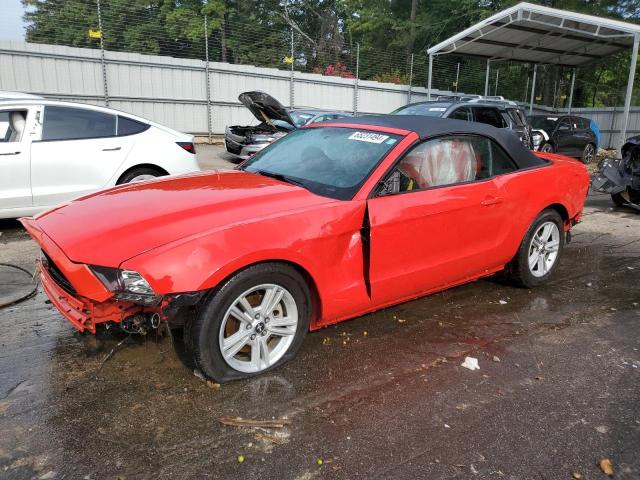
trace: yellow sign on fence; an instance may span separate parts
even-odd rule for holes
[[[91,30],[91,28],[88,32],[88,36],[91,38],[98,39],[100,39],[102,35],[100,30]]]

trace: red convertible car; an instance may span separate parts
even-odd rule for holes
[[[548,280],[557,268],[569,230],[580,219],[589,182],[585,167],[575,160],[553,154],[531,153],[511,132],[476,123],[419,116],[382,116],[353,118],[301,128],[264,149],[235,170],[211,172],[124,185],[78,199],[33,218],[23,218],[21,222],[41,247],[40,275],[45,292],[63,316],[79,330],[94,332],[99,324],[112,321],[128,332],[144,332],[164,321],[184,329],[185,339],[199,369],[218,382],[252,376],[272,369],[295,356],[306,332],[505,270],[521,285],[531,288]]]

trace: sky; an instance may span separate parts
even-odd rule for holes
[[[24,10],[20,0],[0,0],[0,40],[24,40],[24,24],[22,18]]]

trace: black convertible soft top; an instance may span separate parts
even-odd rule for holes
[[[371,115],[367,116],[355,117],[332,120],[331,123],[341,123],[377,126],[401,129],[415,132],[422,140],[448,134],[475,134],[485,136],[493,139],[508,153],[517,164],[519,168],[527,168],[544,165],[548,162],[534,154],[521,143],[516,133],[508,129],[501,129],[482,123],[451,119],[416,115]]]

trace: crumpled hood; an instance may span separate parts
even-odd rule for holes
[[[203,173],[125,185],[100,192],[78,199],[37,216],[35,220],[38,226],[59,246],[69,259],[76,262],[117,268],[125,260],[168,243],[208,231],[230,228],[235,224],[257,221],[262,218],[327,202],[332,200],[313,194],[302,188],[252,173],[231,170]]]
[[[283,105],[279,103],[276,99],[264,92],[258,91],[242,92],[238,98],[241,103],[246,106],[259,121],[268,123],[273,120],[279,120],[288,123],[295,128],[296,126],[293,120]]]

